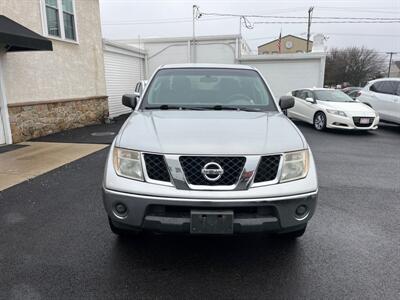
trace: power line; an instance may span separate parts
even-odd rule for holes
[[[287,16],[265,15],[243,14],[235,14],[219,13],[215,13],[201,12],[200,17],[204,15],[215,16],[236,17],[259,18],[282,19],[308,19],[308,17],[304,16]],[[358,20],[389,21],[400,21],[400,18],[396,18],[376,17],[348,17],[326,16],[313,16],[313,19],[323,19],[346,20]]]
[[[349,21],[342,20],[344,21],[317,21],[312,23],[327,24],[350,24],[348,23],[357,24],[385,24],[396,23],[400,23],[400,20],[396,21],[353,21],[347,20]],[[306,24],[309,22],[305,21],[261,21],[257,22],[253,22],[252,24]]]
[[[358,12],[368,13],[372,13],[376,14],[378,11],[378,13],[387,14],[399,14],[400,10],[398,8],[394,7],[371,7],[367,8],[353,7],[330,7],[318,6],[318,10],[327,10],[331,11],[333,10],[344,11],[348,12],[350,10],[355,10]]]
[[[328,21],[317,21],[312,23],[376,23],[396,23],[400,23],[400,18],[367,17],[348,17],[326,16],[313,16],[313,19],[324,20],[330,20]],[[309,19],[305,16],[287,16],[265,15],[241,15],[237,14],[215,13],[207,13],[200,12],[197,20],[201,22],[214,21],[223,20],[227,18],[234,18],[238,17],[246,19],[248,24],[250,24],[247,18],[258,18],[281,19]],[[157,24],[180,23],[185,23],[192,22],[192,19],[186,18],[169,18],[165,19],[140,20],[117,22],[105,22],[101,24],[105,26],[128,25],[138,25]],[[309,22],[303,21],[257,21],[252,24],[303,24]],[[220,16],[216,18],[202,19],[199,18],[207,15],[210,16]],[[342,21],[329,21],[331,20],[344,20]]]
[[[375,34],[355,33],[340,33],[324,32],[323,34],[326,36],[331,36],[329,35],[336,36],[357,36],[376,37],[380,37],[384,38],[391,37],[395,37],[400,38],[400,35],[398,34]],[[275,36],[263,36],[265,37],[251,38],[247,38],[245,39],[249,41],[256,40],[263,40],[277,37]],[[299,36],[304,35],[304,33],[297,33],[295,34],[292,35]]]
[[[175,19],[177,20],[169,19],[162,19],[158,20],[145,20],[135,21],[115,22],[106,22],[101,24],[107,26],[124,25],[141,25],[156,24],[181,23],[185,23],[192,22],[192,19]],[[226,20],[226,18],[212,18],[203,20],[199,20],[197,21],[204,22],[211,21]]]

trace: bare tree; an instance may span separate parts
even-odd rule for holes
[[[332,85],[341,84],[348,81],[351,85],[357,86],[361,86],[370,80],[384,76],[386,67],[385,58],[373,49],[367,49],[363,47],[349,47],[344,49],[332,48],[326,57],[325,80],[325,85]]]

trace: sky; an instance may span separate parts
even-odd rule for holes
[[[313,17],[343,17],[358,18],[362,17],[375,18],[400,18],[400,0],[283,0],[279,1],[273,0],[232,1],[224,0],[198,0],[194,1],[180,0],[100,0],[101,15],[103,36],[108,39],[117,39],[157,37],[192,36],[192,8],[193,4],[199,5],[201,12],[208,13],[247,14],[306,17],[309,7],[314,6]],[[400,23],[382,24],[350,24],[346,23],[326,24],[313,23],[311,27],[311,34],[322,33],[328,37],[327,42],[328,48],[334,47],[363,46],[375,49],[383,55],[388,51],[400,52]],[[282,32],[282,36],[290,34],[306,37],[307,24],[255,24],[253,29],[242,28],[242,35],[254,52],[257,50],[257,46],[274,39]],[[205,15],[196,22],[196,35],[239,34],[239,17],[221,17]],[[281,19],[264,19],[264,21],[281,21]],[[250,22],[263,20],[250,18]],[[394,57],[400,59],[400,53]],[[313,21],[321,21],[321,19],[314,19]]]

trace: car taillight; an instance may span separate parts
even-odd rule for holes
[[[356,98],[360,96],[361,95],[361,91],[358,91],[355,96]]]

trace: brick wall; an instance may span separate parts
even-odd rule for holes
[[[65,130],[89,125],[102,123],[108,115],[108,105],[106,96],[97,97],[39,102],[11,104],[8,107],[13,143],[17,143],[38,137]]]

